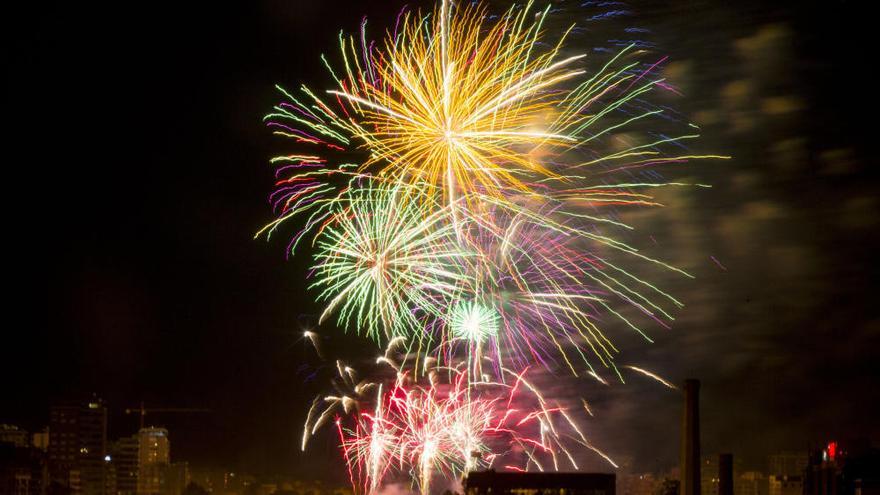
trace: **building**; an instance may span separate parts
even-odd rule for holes
[[[48,452],[49,438],[49,428],[45,427],[41,432],[37,432],[32,435],[32,446],[44,452]]]
[[[701,495],[718,495],[718,484],[719,480],[718,475],[718,469],[717,456],[703,456],[700,465],[700,485]]]
[[[166,484],[167,469],[170,464],[170,443],[167,430],[163,428],[148,427],[140,430],[138,434],[138,458],[137,495],[164,495],[164,488]]]
[[[114,442],[111,451],[112,465],[115,471],[117,490],[117,495],[137,495],[139,443],[139,435],[133,435],[128,437],[124,437]]]
[[[253,475],[219,469],[192,469],[189,474],[190,482],[196,484],[212,494],[259,494],[263,485],[274,485],[276,489],[284,489],[284,481],[272,479],[261,479],[259,483]],[[319,494],[320,490],[309,484],[298,480],[294,481],[286,480],[291,485],[286,488],[302,493],[306,493],[310,491],[315,494]]]
[[[193,469],[191,472],[191,478],[192,482],[203,488],[210,493],[222,493],[227,487],[228,474],[224,470],[214,469]]]
[[[78,424],[79,408],[78,404],[57,404],[50,407],[49,444],[48,448],[50,476],[52,482],[72,490],[71,477],[71,471],[77,471],[79,453]]]
[[[746,471],[739,475],[736,479],[734,490],[735,495],[768,495],[768,483],[767,478],[763,473],[756,471]]]
[[[188,463],[184,462],[171,463],[169,432],[164,428],[149,427],[141,429],[136,437],[137,453],[137,474],[135,480],[135,495],[181,495],[191,480]],[[127,440],[130,450],[131,440]]]
[[[108,454],[107,443],[107,408],[101,399],[94,398],[83,402],[78,401],[55,404],[50,409],[49,440],[48,444],[49,464],[49,474],[52,482],[66,488],[74,495],[110,495],[115,489],[109,463],[106,459]]]
[[[770,475],[768,478],[768,495],[804,495],[804,487],[803,476]]]
[[[116,473],[114,468],[112,465],[110,455],[105,456],[104,476],[103,480],[104,486],[104,493],[108,495],[117,495],[117,486]]]
[[[115,490],[112,477],[107,459],[108,451],[107,436],[107,409],[101,400],[90,400],[80,410],[78,436],[80,444],[79,467],[83,495],[111,495]]]
[[[846,462],[846,455],[842,450],[837,442],[831,442],[823,449],[815,451],[809,456],[807,465],[802,478],[803,495],[837,495],[842,494],[843,483],[842,474],[843,468]]]
[[[681,490],[680,485],[680,480],[668,477],[663,479],[659,482],[655,491],[653,495],[679,495]]]
[[[806,451],[801,452],[787,451],[768,456],[768,473],[771,475],[784,476],[803,476],[808,463],[808,455]]]
[[[768,461],[767,491],[768,495],[803,495],[804,484],[803,483],[805,471],[808,461],[808,457],[806,452],[787,451],[769,455]]]
[[[710,455],[708,456],[703,456],[701,460],[700,477],[701,495],[719,495],[719,488],[720,478],[719,463],[720,455]],[[739,458],[734,458],[732,465],[732,472],[734,479],[739,476],[741,461]]]
[[[28,432],[14,425],[0,424],[0,443],[6,443],[18,447],[25,447],[29,445],[28,438]]]
[[[655,495],[659,481],[653,474],[624,474],[618,476],[616,490],[619,495]]]
[[[858,495],[880,495],[880,448],[871,447],[870,444],[863,450],[855,449],[853,453],[847,460],[846,466],[844,468],[845,489],[847,494]]]
[[[188,463],[184,462],[170,463],[166,468],[165,483],[163,490],[163,495],[181,495],[191,480]]]
[[[26,458],[23,454],[23,448],[10,441],[0,442],[0,493],[12,495],[30,495],[32,477],[30,468]]]
[[[501,495],[582,495],[615,495],[615,474],[583,473],[534,472],[524,473],[485,471],[469,473],[464,482],[464,494],[469,495],[480,495],[484,494]]]
[[[46,493],[48,478],[48,472],[46,462],[46,453],[27,444],[23,446],[17,437],[14,441],[0,442],[0,494],[7,495],[42,495]]]

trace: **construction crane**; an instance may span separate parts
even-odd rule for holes
[[[131,408],[125,409],[125,414],[132,414],[136,413],[140,415],[140,429],[144,428],[146,414],[161,413],[208,413],[213,412],[209,409],[199,408],[172,408],[168,407],[146,408],[143,400],[138,408]]]

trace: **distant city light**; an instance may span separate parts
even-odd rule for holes
[[[835,460],[838,448],[838,445],[836,441],[833,441],[828,444],[827,449],[827,456],[831,461]]]

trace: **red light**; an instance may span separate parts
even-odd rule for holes
[[[837,442],[833,441],[828,444],[827,449],[828,456],[829,460],[834,461],[837,453],[838,446]]]

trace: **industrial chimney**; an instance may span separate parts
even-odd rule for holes
[[[680,495],[700,495],[701,491],[699,417],[699,394],[700,382],[696,379],[686,379],[684,385],[684,404],[681,445],[681,488]]]
[[[734,495],[733,478],[733,454],[720,454],[719,457],[718,471],[719,477],[719,486],[718,495]]]

